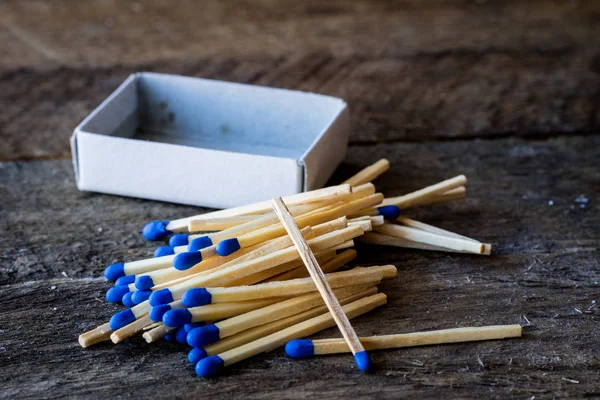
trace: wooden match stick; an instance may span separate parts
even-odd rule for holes
[[[366,233],[358,239],[361,242],[369,244],[388,246],[426,250],[432,251],[453,252],[457,252],[457,251],[446,248],[425,244],[402,238],[387,235],[375,232]]]
[[[348,202],[327,211],[305,215],[297,217],[295,223],[300,227],[313,226],[338,218],[343,217],[350,213],[381,203],[383,196],[379,193],[378,193]],[[237,237],[224,240],[217,245],[216,250],[219,255],[226,256],[242,248],[256,244],[264,241],[270,239],[284,235],[286,231],[281,223],[277,223]]]
[[[390,224],[384,224],[375,228],[376,232],[391,236],[397,237],[437,247],[447,248],[454,251],[475,254],[485,254],[486,250],[486,246],[481,243],[452,237],[444,236],[421,230],[405,226]]]
[[[357,252],[353,249],[348,249],[337,255],[333,259],[326,261],[321,261],[317,254],[317,259],[321,268],[324,273],[331,273],[342,267],[357,257]],[[275,276],[266,281],[268,282],[273,281],[283,281],[307,277],[309,276],[308,272],[302,263],[302,266],[281,274]]]
[[[283,345],[290,340],[308,336],[336,325],[335,321],[330,313],[326,313],[289,327],[222,353],[205,358],[198,362],[195,369],[199,376],[207,377],[217,374],[222,368],[243,360],[255,355],[273,350]],[[343,313],[350,319],[370,311],[379,306],[386,304],[387,299],[384,294],[380,293],[350,303],[342,307]]]
[[[112,331],[109,323],[105,323],[90,331],[84,333],[79,336],[78,340],[81,347],[86,348],[92,345],[100,342],[109,340]]]
[[[418,221],[402,216],[396,220],[401,224],[410,227],[422,230],[428,232],[440,235],[469,241],[478,242],[477,240],[461,235]]]
[[[203,232],[218,231],[226,229],[259,219],[263,216],[259,214],[260,215],[246,215],[229,217],[197,219],[190,220],[188,227],[188,232]],[[190,235],[190,239],[192,239],[194,235]]]
[[[212,287],[188,291],[183,295],[183,302],[188,306],[192,306],[193,302],[202,300],[203,304],[234,302],[259,299],[269,297],[293,296],[316,291],[316,286],[312,278],[303,278],[287,281],[268,282],[249,286],[225,287]],[[372,267],[358,267],[348,271],[338,272],[327,274],[325,278],[331,288],[337,288],[361,284],[377,283],[383,279],[396,276],[398,270],[392,265]]]
[[[190,362],[196,363],[201,359],[224,352],[231,349],[241,346],[286,328],[328,312],[327,307],[325,304],[300,313],[246,330],[203,347],[192,350],[188,358]],[[345,305],[366,297],[371,296],[377,293],[377,287],[373,286],[365,290],[350,296],[339,298],[340,304]]]
[[[251,311],[211,324],[200,327],[191,331],[188,336],[188,343],[194,347],[201,347],[238,333],[242,331],[306,311],[319,306],[323,304],[323,300],[319,293],[309,293],[301,296],[291,298]],[[355,285],[337,289],[332,292],[341,298],[347,297],[363,291],[374,285],[371,283],[367,285]],[[191,321],[196,322],[195,318]]]
[[[302,235],[292,216],[281,198],[275,198],[273,201],[273,207],[297,249],[308,270],[310,275],[342,334],[348,344],[354,355],[356,363],[359,369],[367,371],[370,367],[370,359],[359,340],[357,335],[338,301],[316,259],[310,247]]]
[[[113,332],[110,336],[111,341],[115,344],[117,344],[136,334],[141,331],[147,326],[148,326],[154,323],[150,318],[148,314],[147,314],[132,323],[124,327]]]
[[[406,195],[388,199],[389,204],[395,205],[401,209],[405,209],[419,204],[429,198],[441,194],[458,187],[463,186],[467,183],[467,179],[463,174],[441,182],[416,191]]]
[[[154,292],[149,299],[154,303],[158,302],[160,297],[167,297],[171,301],[178,298],[185,290],[196,287],[202,287],[218,285],[236,278],[240,278],[269,269],[293,260],[298,259],[298,253],[295,248],[291,247],[270,253],[260,257],[238,263],[223,265],[213,269],[205,274],[189,279],[177,285]],[[314,251],[324,251],[363,234],[361,227],[348,227],[318,237],[310,240],[309,242]]]
[[[246,301],[232,302],[216,304],[210,304],[198,307],[173,309],[168,311],[164,314],[162,322],[168,327],[178,327],[190,323],[199,322],[216,321],[247,313],[253,310],[261,309],[272,304],[281,302],[288,299],[288,297],[271,297]]]
[[[373,350],[399,348],[441,344],[503,339],[521,337],[523,328],[519,325],[497,325],[499,326],[468,327],[421,332],[365,337],[359,339],[366,349]],[[288,355],[295,358],[301,358],[316,355],[346,353],[350,351],[345,341],[341,338],[337,339],[309,340],[304,339],[289,341],[285,348]]]
[[[244,215],[262,214],[271,211],[271,202],[268,200],[251,204],[212,212],[188,217],[170,221],[164,226],[164,230],[175,232],[182,231],[186,231],[190,221],[194,219],[201,219],[229,217]],[[305,204],[322,200],[326,200],[344,194],[348,194],[352,192],[352,185],[345,184],[329,187],[321,189],[296,194],[284,197],[285,201],[287,205]]]
[[[383,158],[371,165],[358,172],[358,173],[345,181],[343,183],[349,184],[355,186],[372,181],[385,172],[389,169],[390,165],[389,161],[387,159]]]
[[[174,333],[178,328],[171,328],[167,327],[163,324],[161,324],[156,327],[144,333],[142,336],[146,341],[148,343],[152,343],[159,339],[164,337],[170,333]]]

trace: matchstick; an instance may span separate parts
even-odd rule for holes
[[[501,339],[521,337],[523,328],[519,325],[500,325],[496,326],[469,327],[410,333],[365,337],[359,339],[366,349],[371,350],[387,349],[454,343]],[[290,357],[299,358],[328,354],[346,353],[350,351],[345,341],[341,339],[310,340],[304,339],[292,340],[286,344],[285,351]]]
[[[376,232],[391,236],[402,238],[429,245],[439,247],[450,249],[454,251],[475,254],[485,254],[486,246],[481,243],[452,237],[444,236],[405,226],[390,224],[384,224],[375,228]]]
[[[275,212],[291,238],[307,268],[310,275],[342,334],[347,342],[354,355],[356,363],[359,369],[367,371],[370,367],[370,359],[359,340],[354,330],[331,288],[312,251],[302,235],[292,216],[281,198],[275,198],[273,201],[273,207]]]
[[[188,232],[203,232],[218,231],[226,229],[252,221],[262,217],[261,215],[244,215],[242,216],[226,217],[216,218],[194,219],[190,220],[188,227]]]
[[[345,181],[343,183],[349,184],[355,186],[366,183],[372,181],[385,172],[389,169],[390,165],[389,161],[387,159],[383,158],[371,165],[358,172],[358,173]]]
[[[342,267],[357,257],[357,252],[353,249],[347,249],[330,260],[322,262],[317,255],[317,259],[321,268],[324,273],[331,273]],[[308,277],[309,275],[307,270],[302,263],[302,266],[281,274],[275,276],[266,281],[268,282],[275,281],[284,281],[294,279]]]
[[[202,256],[200,252],[188,253],[183,253],[177,256],[174,263],[175,268],[165,269],[153,272],[143,275],[137,277],[135,287],[140,290],[149,289],[160,284],[204,271],[208,271],[219,266],[235,262],[240,260],[240,256],[244,256],[245,260],[255,258],[259,255],[271,253],[291,246],[291,241],[285,238],[281,238],[262,245],[258,244],[244,248],[242,252],[238,255],[234,254],[226,257],[212,257],[202,260]],[[312,237],[313,233],[311,227],[307,227],[303,230],[303,234]],[[332,229],[340,225],[332,224]],[[247,254],[252,253],[252,255]]]
[[[261,353],[270,351],[282,346],[289,341],[295,339],[308,336],[336,325],[331,313],[326,313],[321,315],[299,323],[269,335],[216,355],[211,356],[203,359],[198,362],[195,369],[198,376],[208,377],[217,374],[222,368]],[[380,293],[350,303],[342,307],[343,313],[350,319],[370,311],[379,306],[386,304],[387,298],[384,294]]]
[[[288,297],[273,297],[269,298],[257,299],[248,301],[232,302],[217,304],[210,304],[202,306],[189,308],[182,308],[170,310],[165,313],[162,320],[163,324],[168,327],[177,327],[191,323],[213,321],[229,318],[271,305],[272,304],[284,301]]]
[[[201,287],[214,286],[233,279],[251,275],[296,259],[299,257],[295,248],[290,247],[250,260],[233,264],[225,265],[215,268],[208,273],[194,278],[191,278],[177,285],[154,292],[150,297],[150,301],[154,304],[166,303],[178,298],[185,290],[196,287]],[[312,247],[314,251],[323,251],[338,245],[363,234],[361,227],[348,227],[346,228],[332,232],[310,240],[309,243]]]
[[[78,339],[79,343],[82,348],[86,348],[92,345],[100,342],[109,340],[112,331],[109,323],[106,323],[90,331],[84,333],[80,335]]]
[[[316,291],[316,286],[311,277],[285,281],[268,282],[249,286],[196,288],[190,289],[183,294],[182,298],[183,304],[189,307],[194,307],[213,303],[223,303],[252,300],[271,297],[293,296]],[[330,287],[337,288],[368,283],[377,284],[383,279],[394,277],[397,273],[397,269],[392,265],[375,267],[358,267],[348,271],[330,273],[325,276]]]
[[[171,328],[167,327],[163,324],[161,324],[156,327],[144,333],[142,336],[146,341],[148,343],[152,343],[159,339],[164,338],[167,334],[175,332],[178,328]]]
[[[390,246],[402,248],[408,248],[433,251],[452,252],[459,252],[450,249],[417,242],[402,238],[387,235],[375,232],[367,232],[357,240],[364,243],[378,245]]]
[[[410,227],[422,230],[428,232],[440,235],[469,241],[478,242],[477,240],[451,232],[428,224],[402,216],[396,220],[401,224]]]
[[[201,359],[224,352],[243,345],[299,323],[328,312],[327,305],[322,305],[303,312],[246,330],[203,347],[193,349],[188,356],[188,360],[193,363],[197,363]],[[345,297],[339,297],[340,304],[345,305],[366,297],[371,296],[377,293],[377,287],[374,286],[355,294]]]
[[[117,263],[109,265],[105,270],[104,273],[105,278],[112,281],[115,281],[122,277],[132,275],[138,275],[147,272],[171,267],[175,255],[165,256],[157,258],[152,258],[123,263]]]
[[[387,204],[393,204],[401,209],[405,209],[419,204],[436,195],[442,194],[448,191],[464,185],[467,183],[467,179],[463,174],[441,182],[416,191],[406,195],[388,199]]]
[[[186,231],[190,221],[194,219],[204,219],[220,217],[229,217],[245,215],[260,214],[271,211],[271,202],[269,200],[261,202],[212,212],[170,221],[152,221],[145,226],[142,233],[147,240],[156,240],[169,235],[173,232],[182,232]],[[348,194],[352,193],[352,186],[347,184],[342,185],[334,186],[307,192],[300,193],[285,197],[285,202],[289,205],[304,204],[333,198],[344,194]]]
[[[324,304],[323,300],[319,293],[311,293],[277,302],[259,309],[254,310],[213,324],[209,324],[192,330],[188,335],[188,344],[194,347],[202,347],[238,333],[242,331],[306,311]],[[372,284],[366,285],[355,285],[337,289],[333,291],[334,295],[344,298],[361,292],[369,288]]]
[[[295,223],[301,228],[316,225],[338,218],[343,217],[352,212],[381,203],[383,196],[379,193],[371,195],[354,200],[343,204],[330,210],[301,216],[297,217]],[[266,240],[285,235],[285,230],[281,223],[277,223],[255,231],[247,233],[238,237],[224,240],[217,244],[216,250],[219,255],[226,256],[242,248],[262,242]]]
[[[190,243],[187,249],[186,246],[178,246],[173,249],[175,253],[183,251],[195,251],[199,249],[233,237],[257,230],[279,222],[275,214],[266,214],[245,223],[237,225],[219,232],[207,235],[189,235]],[[290,207],[291,212],[295,217],[312,213],[326,211],[327,209],[371,195],[375,193],[375,186],[369,183],[354,187],[352,193],[338,196],[328,200],[302,205]],[[203,223],[203,220],[198,220],[197,223],[193,221],[189,224],[194,224],[193,229],[199,228],[198,224]]]
[[[154,323],[150,318],[148,314],[138,319],[132,323],[124,327],[113,332],[110,336],[111,341],[115,344],[117,344],[136,334],[141,331],[147,326],[148,326]]]

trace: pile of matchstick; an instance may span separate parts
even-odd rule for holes
[[[169,221],[153,221],[145,226],[142,233],[149,241],[170,237],[168,246],[159,247],[152,258],[110,265],[105,271],[105,278],[116,282],[106,295],[108,301],[122,303],[126,308],[113,316],[110,321],[80,335],[79,342],[83,348],[108,340],[116,344],[140,333],[149,344],[163,338],[191,346],[188,356],[199,376],[213,376],[221,369],[257,354],[284,346],[291,357],[302,357],[352,351],[359,369],[368,370],[371,364],[365,350],[516,337],[521,335],[521,327],[517,325],[473,327],[414,333],[358,338],[348,320],[385,305],[388,298],[376,287],[382,280],[394,278],[398,272],[394,265],[359,267],[339,271],[356,257],[354,240],[373,244],[428,250],[490,255],[491,245],[402,216],[407,209],[465,198],[467,178],[461,175],[403,196],[384,198],[371,182],[389,168],[388,160],[380,160],[339,185],[262,202]],[[303,338],[337,325],[344,339],[308,340]]]

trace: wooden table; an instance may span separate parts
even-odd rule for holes
[[[211,396],[263,398],[348,397],[532,398],[600,396],[600,312],[595,305],[600,299],[600,204],[600,1],[351,1],[345,2],[264,0],[251,2],[189,1],[31,0],[0,2],[0,398],[152,396],[169,397]],[[144,242],[139,233],[144,222],[198,213],[195,208],[77,191],[74,184],[68,141],[73,127],[134,70],[166,72],[324,93],[347,99],[353,122],[349,154],[330,182],[338,182],[382,156],[394,163],[390,171],[374,183],[386,195],[399,195],[464,172],[469,178],[468,200],[408,213],[417,219],[494,244],[494,255],[486,257],[360,246],[358,264],[395,263],[400,275],[381,287],[389,297],[388,306],[354,320],[358,334],[369,335],[479,325],[520,323],[527,325],[523,339],[393,350],[372,354],[378,370],[366,375],[357,371],[348,355],[291,361],[279,350],[235,365],[215,380],[197,378],[182,346],[166,342],[148,345],[142,340],[80,349],[76,336],[106,320],[120,308],[103,300],[109,284],[99,277],[108,263],[147,256],[156,245]],[[317,337],[340,336],[334,328]]]

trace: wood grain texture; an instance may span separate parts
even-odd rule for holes
[[[598,312],[591,302],[597,301],[600,276],[598,269],[600,171],[597,167],[599,136],[586,137],[560,137],[542,141],[516,139],[388,144],[351,147],[346,162],[338,170],[331,183],[341,181],[383,155],[391,161],[393,168],[375,182],[382,192],[397,196],[464,171],[469,178],[469,197],[463,202],[410,212],[416,219],[495,244],[495,255],[483,257],[359,245],[357,265],[394,263],[399,269],[399,277],[383,282],[382,289],[390,298],[387,306],[356,319],[353,325],[360,336],[479,325],[503,324],[531,322],[522,339],[395,350],[371,354],[377,370],[368,376],[357,372],[344,355],[302,360],[289,360],[281,350],[250,359],[228,369],[223,376],[213,380],[199,380],[185,360],[185,348],[163,341],[150,345],[138,339],[115,346],[103,345],[81,350],[76,340],[78,334],[107,320],[120,307],[106,303],[103,298],[109,283],[97,278],[107,263],[143,256],[154,248],[140,239],[141,224],[150,219],[178,217],[196,211],[188,207],[76,191],[69,160],[2,164],[1,258],[0,315],[1,326],[0,345],[0,397],[56,397],[76,394],[83,397],[128,395],[147,396],[158,393],[183,396],[220,395],[260,398],[342,397],[346,396],[396,398],[400,396],[520,398],[562,396],[598,396],[600,388],[596,378],[600,367]],[[316,337],[339,336],[335,328]],[[581,193],[589,199],[587,203],[574,202]]]
[[[600,188],[600,1],[518,0],[281,1],[275,0],[235,1],[8,0],[0,5],[0,398],[207,396],[258,398],[505,398],[600,397],[599,311],[594,302],[599,302]],[[383,156],[392,161],[392,168],[375,182],[379,191],[395,197],[464,172],[469,179],[467,200],[409,212],[408,216],[494,245],[494,255],[486,257],[359,245],[356,265],[395,264],[400,276],[384,282],[381,288],[389,297],[387,306],[352,321],[360,336],[468,326],[532,322],[521,339],[373,352],[374,374],[360,374],[345,355],[292,361],[279,350],[238,363],[215,380],[197,379],[182,346],[162,341],[149,345],[141,339],[80,349],[76,336],[106,320],[121,308],[103,300],[109,284],[98,277],[108,263],[147,257],[158,244],[148,244],[140,235],[142,224],[153,219],[171,219],[201,212],[198,208],[76,191],[67,141],[74,127],[133,71],[164,72],[315,92],[343,97],[350,105],[352,122],[351,145],[345,162],[330,181],[337,184]],[[340,336],[335,328],[315,336],[320,338]]]
[[[87,0],[84,4],[68,0],[51,2],[31,0],[0,3],[0,40],[7,53],[0,60],[0,136],[4,144],[0,149],[0,161],[64,158],[69,154],[68,139],[76,125],[132,72],[148,70],[317,92],[342,97],[349,103],[352,117],[352,142],[364,143],[510,136],[543,137],[566,133],[592,134],[600,129],[600,3],[552,1],[488,1],[484,2],[406,1],[299,2],[267,0],[250,2],[182,1],[171,7],[167,0],[146,2]],[[38,53],[40,48],[56,57]]]

